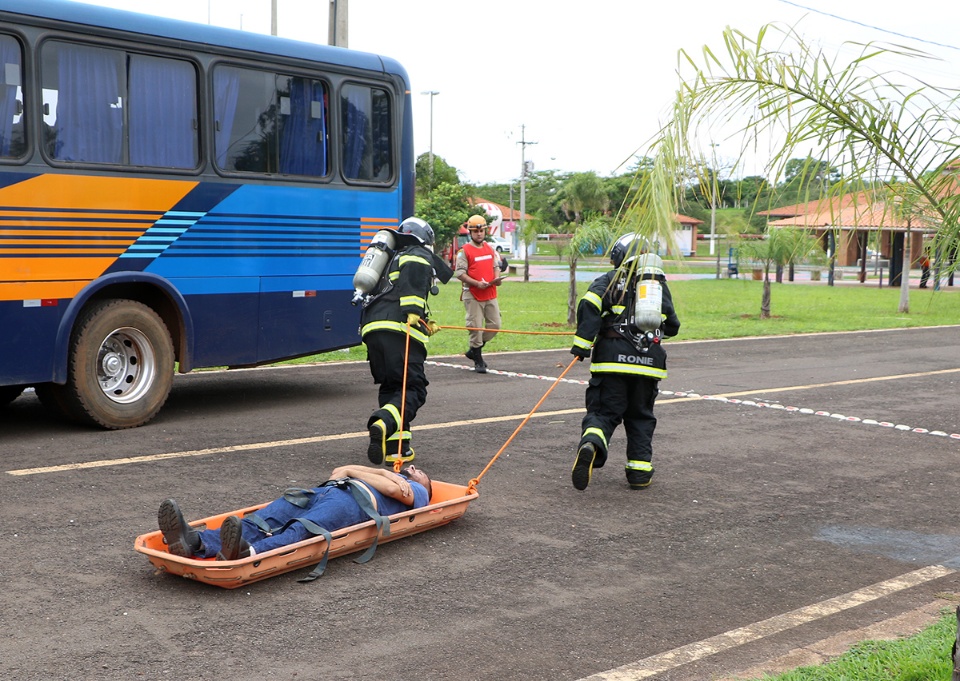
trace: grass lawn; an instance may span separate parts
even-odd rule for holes
[[[900,293],[896,288],[844,284],[831,287],[825,284],[793,283],[771,284],[771,319],[762,320],[759,316],[763,282],[749,279],[702,279],[673,281],[669,284],[682,326],[677,340],[707,339],[960,324],[960,288],[947,287],[939,291],[911,289],[910,294],[910,313],[897,313]],[[499,295],[504,330],[526,332],[521,334],[504,332],[491,342],[487,352],[571,347],[574,327],[567,325],[568,283],[523,282],[519,277],[507,280],[500,288]],[[453,281],[440,289],[440,295],[430,298],[431,317],[444,327],[464,327],[464,313],[459,297],[460,283]],[[446,328],[429,341],[430,355],[460,354],[467,349],[467,332],[462,330]],[[296,362],[334,361],[346,359],[363,360],[366,352],[361,347],[303,358]],[[580,282],[577,288],[577,298],[586,291],[589,282]]]

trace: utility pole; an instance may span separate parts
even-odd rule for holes
[[[271,0],[271,36],[278,36],[278,7],[277,9],[278,0]]]
[[[429,188],[431,192],[433,189],[434,162],[433,145],[433,102],[434,96],[438,95],[440,91],[435,91],[434,90],[421,92],[422,95],[430,95],[430,123],[429,146]]]
[[[348,0],[330,0],[329,8],[328,37],[328,44],[332,46],[348,48]]]
[[[524,282],[529,282],[529,246],[526,242],[526,226],[525,189],[527,169],[527,163],[525,159],[525,149],[527,145],[537,144],[534,142],[528,142],[525,138],[525,125],[521,124],[521,141],[517,143],[521,145],[521,159],[522,163],[521,170],[520,213],[521,234],[524,246]]]

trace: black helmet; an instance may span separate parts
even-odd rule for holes
[[[640,255],[649,252],[649,242],[639,234],[633,233],[628,233],[619,238],[610,251],[610,259],[614,267],[619,267],[623,264],[629,263]]]
[[[424,245],[429,246],[433,244],[435,239],[434,232],[430,225],[425,221],[421,219],[413,217],[409,217],[402,222],[398,231],[403,234],[408,234],[414,237]]]

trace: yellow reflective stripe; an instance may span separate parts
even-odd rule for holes
[[[425,259],[421,257],[413,255],[401,255],[399,260],[399,264],[401,267],[412,262],[415,262],[432,268],[432,264]]]
[[[416,306],[422,309],[425,308],[425,304],[426,302],[424,298],[417,296],[402,296],[399,301],[400,307]]]
[[[593,292],[589,291],[580,299],[591,304],[599,310],[603,309],[602,308],[602,300],[600,296]]]
[[[633,365],[609,362],[605,363],[599,363],[593,362],[590,367],[592,373],[612,373],[643,376],[659,379],[664,379],[667,375],[667,371],[663,369],[638,365]]]
[[[651,463],[646,461],[632,460],[628,460],[625,468],[629,470],[633,470],[642,471],[648,472],[653,470],[653,467]]]
[[[410,431],[405,431],[399,430],[388,437],[388,441],[408,440],[411,439],[412,435]]]
[[[371,332],[384,330],[397,332],[406,335],[408,327],[411,338],[416,340],[423,344],[428,343],[428,336],[424,333],[413,326],[409,327],[404,323],[385,320],[369,322],[361,328],[361,337]]]
[[[389,403],[380,408],[388,412],[389,412],[393,419],[395,424],[398,428],[401,427],[401,419],[399,411],[394,405]],[[393,439],[393,436],[389,436],[388,440]]]
[[[619,316],[621,314],[625,311],[626,307],[622,305],[613,305],[611,309],[612,309],[612,313]]]
[[[388,277],[391,282],[395,282],[399,277],[399,271],[395,271],[390,273],[389,273]]]
[[[583,433],[584,437],[588,435],[595,435],[601,439],[604,449],[608,449],[608,445],[607,440],[602,430],[594,427],[591,427],[586,429]]]
[[[574,346],[577,347],[587,349],[592,349],[593,346],[593,342],[578,336],[574,336]]]

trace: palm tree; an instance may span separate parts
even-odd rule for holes
[[[593,172],[572,174],[557,194],[563,214],[574,223],[574,236],[588,217],[599,215],[608,209],[608,197],[600,178]],[[568,308],[568,323],[572,325],[576,323],[577,292],[576,287],[576,269],[579,258],[582,254],[579,246],[575,247],[573,238],[567,250],[568,262],[570,266],[569,277]]]
[[[741,165],[745,156],[771,139],[778,140],[765,171],[777,183],[791,159],[809,157],[812,147],[828,158],[841,158],[842,179],[825,189],[829,199],[877,185],[886,191],[868,192],[872,200],[893,206],[892,193],[904,203],[921,207],[926,224],[935,227],[934,253],[953,253],[960,242],[960,183],[953,162],[960,154],[958,93],[913,80],[901,72],[872,69],[881,59],[926,58],[926,54],[903,47],[885,47],[872,43],[861,45],[859,56],[844,66],[805,41],[794,28],[766,25],[753,39],[731,28],[723,32],[724,52],[703,48],[701,63],[685,50],[680,52],[682,67],[692,72],[683,76],[669,119],[654,141],[657,162],[678,177],[677,169],[702,167],[702,147],[715,136],[709,125],[718,121],[735,128],[744,149],[734,167]],[[640,193],[635,205],[650,207],[652,199]]]

